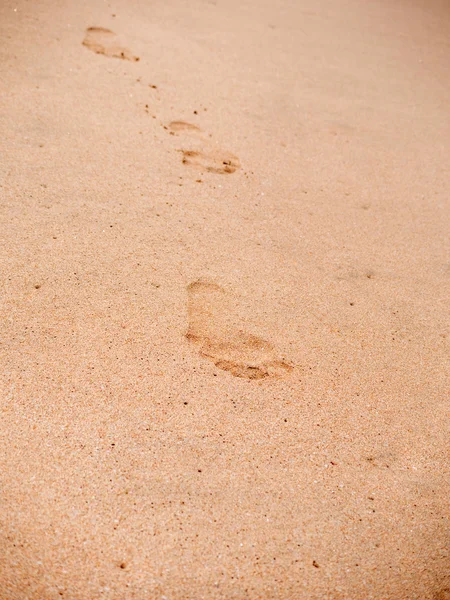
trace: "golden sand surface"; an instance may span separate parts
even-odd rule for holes
[[[0,5],[0,315],[0,600],[450,600],[449,343],[450,5],[436,0],[88,0],[5,0]]]

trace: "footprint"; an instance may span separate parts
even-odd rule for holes
[[[220,151],[214,151],[214,150],[207,152],[192,150],[182,150],[183,158],[182,160],[183,164],[194,167],[200,171],[205,171],[218,174],[230,174],[235,172],[240,166],[238,158],[231,153]]]
[[[182,121],[172,121],[168,128],[171,134],[185,134],[190,140],[185,144],[191,146],[189,149],[181,149],[182,157],[182,163],[187,166],[194,168],[198,171],[219,174],[231,174],[240,168],[240,162],[238,158],[231,153],[212,146],[207,137],[198,126]]]
[[[102,54],[106,56],[132,61],[139,61],[139,57],[133,55],[129,49],[120,45],[117,35],[112,31],[108,29],[100,27],[90,27],[86,30],[86,34],[82,44],[92,51],[98,54]]]
[[[219,285],[200,279],[188,285],[188,313],[189,323],[186,338],[197,347],[201,356],[210,360],[220,369],[230,372],[233,376],[253,380],[259,380],[271,377],[275,378],[288,374],[293,370],[293,366],[278,357],[277,353],[272,344],[261,338],[240,329],[235,313],[231,296]]]
[[[169,129],[173,132],[177,133],[180,132],[186,132],[202,134],[202,130],[198,126],[182,121],[172,121],[169,125]]]

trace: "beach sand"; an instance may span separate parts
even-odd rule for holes
[[[6,0],[0,5],[1,57],[0,141],[1,401],[0,442],[0,598],[6,600],[248,600],[449,600],[450,594],[449,522],[450,504],[448,369],[450,118],[450,8],[445,1],[276,0],[109,1]]]

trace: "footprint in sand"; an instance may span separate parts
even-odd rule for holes
[[[203,133],[201,129],[197,126],[183,121],[173,121],[168,125],[171,132],[177,133],[184,132],[191,133],[195,133],[199,135],[199,136],[203,138]]]
[[[217,284],[200,279],[188,285],[188,313],[189,323],[186,338],[198,348],[200,355],[212,361],[218,368],[230,372],[233,376],[253,380],[257,380],[280,377],[289,373],[293,370],[293,366],[281,359],[272,344],[265,340],[239,328],[239,321],[235,313],[232,296]]]
[[[95,53],[104,55],[110,57],[118,58],[131,61],[139,61],[139,57],[135,56],[130,50],[120,44],[118,37],[114,32],[108,29],[100,27],[90,27],[86,30],[86,34],[82,44]]]
[[[213,147],[206,136],[200,128],[195,125],[182,121],[172,121],[169,125],[169,129],[171,134],[181,135],[187,139],[186,146],[190,146],[189,148],[181,149],[183,164],[194,168],[198,171],[215,173],[216,174],[229,174],[233,173],[240,168],[240,162],[238,158],[229,152]]]

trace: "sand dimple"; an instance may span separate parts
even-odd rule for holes
[[[200,355],[210,360],[220,369],[230,372],[233,376],[253,380],[259,380],[271,377],[279,377],[287,374],[294,370],[292,366],[279,357],[275,349],[271,343],[240,328],[238,317],[234,314],[232,298],[223,288],[212,282],[204,280],[198,280],[188,285],[188,313],[189,323],[186,338],[198,348]]]
[[[139,57],[135,56],[129,49],[120,45],[117,35],[112,31],[108,29],[100,27],[90,27],[86,30],[86,34],[82,44],[95,53],[104,55],[109,57],[118,58],[131,61],[139,61]]]

